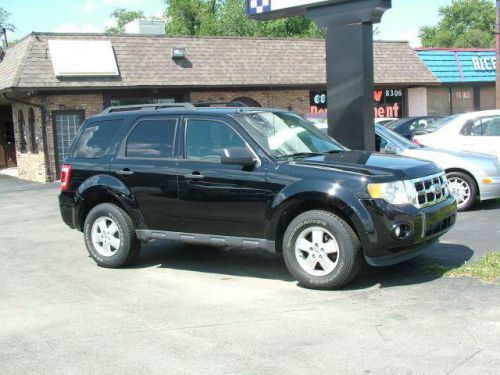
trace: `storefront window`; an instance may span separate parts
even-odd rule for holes
[[[473,88],[469,87],[460,87],[458,88],[452,88],[451,92],[452,102],[452,108],[453,114],[458,114],[463,113],[470,112],[474,111],[474,92]]]
[[[449,88],[443,88],[428,88],[428,99],[427,103],[428,109],[428,115],[432,115],[445,116],[450,115],[450,95]]]
[[[496,96],[495,87],[480,87],[480,110],[488,110],[495,109],[496,107]]]

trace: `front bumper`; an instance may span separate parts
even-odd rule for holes
[[[419,209],[412,206],[394,206],[380,200],[367,200],[363,202],[373,218],[375,230],[370,236],[371,240],[362,244],[366,260],[370,265],[381,266],[391,265],[405,261],[421,254],[428,247],[434,243],[444,234],[452,228],[456,220],[457,204],[451,196],[447,199],[435,205]],[[410,235],[403,239],[394,238],[393,227],[401,224],[409,225],[412,230]]]
[[[480,192],[480,200],[486,200],[500,198],[500,176],[495,177],[491,177],[481,179],[478,183]],[[484,182],[485,179],[486,179],[492,182],[486,183]]]

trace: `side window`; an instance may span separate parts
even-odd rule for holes
[[[109,120],[105,121],[93,122],[88,124],[80,137],[74,151],[74,156],[78,158],[99,158],[105,155],[110,145],[112,139],[123,123],[123,120]]]
[[[488,125],[484,130],[483,128],[483,135],[486,136],[500,136],[500,117],[495,117],[493,118],[492,118]]]
[[[177,123],[177,119],[145,119],[138,122],[127,139],[125,157],[144,158],[169,158],[173,157],[175,135]]]
[[[500,117],[485,117],[481,118],[478,118],[474,120],[470,120],[466,123],[462,129],[461,134],[467,136],[500,136]]]
[[[186,158],[190,160],[197,160],[215,162],[220,162],[223,149],[234,147],[246,147],[246,143],[231,127],[226,124],[219,122],[207,120],[190,120],[187,125],[186,138]]]

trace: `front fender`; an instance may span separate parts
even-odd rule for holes
[[[321,180],[304,180],[293,184],[289,185],[276,195],[270,208],[267,232],[268,238],[276,239],[280,221],[282,217],[287,211],[292,210],[300,205],[313,201],[318,201],[323,202],[333,207],[347,217],[352,223],[362,243],[366,240],[374,241],[376,236],[375,226],[372,218],[369,212],[360,199],[348,189],[339,184]]]
[[[100,174],[91,177],[81,183],[76,192],[75,200],[76,204],[75,206],[80,208],[77,217],[81,217],[82,214],[88,210],[88,203],[94,199],[106,201],[106,198],[117,201],[132,219],[137,229],[145,229],[145,221],[138,207],[137,202],[134,196],[123,182],[112,176],[104,174]],[[80,226],[84,223],[79,223]]]

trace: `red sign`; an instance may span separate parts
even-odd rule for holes
[[[403,99],[403,89],[382,89],[374,91],[374,118],[401,118],[403,115],[402,111]],[[327,114],[327,94],[323,91],[310,91],[310,114]]]

